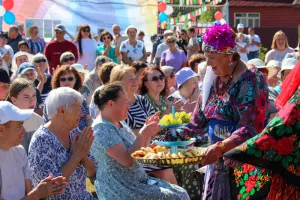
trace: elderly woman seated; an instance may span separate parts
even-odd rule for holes
[[[49,116],[50,121],[36,131],[31,141],[29,149],[29,164],[32,171],[34,172],[31,177],[31,181],[35,187],[37,184],[51,173],[55,176],[65,176],[68,182],[64,193],[50,198],[48,199],[71,200],[89,200],[94,199],[91,194],[86,191],[86,186],[85,182],[86,176],[91,177],[95,177],[96,168],[92,157],[89,153],[93,140],[94,139],[92,129],[86,126],[81,133],[77,127],[80,118],[81,112],[80,112],[83,99],[82,95],[78,92],[68,87],[61,87],[51,91],[46,99],[48,118]]]
[[[92,155],[96,158],[97,170],[97,178],[95,182],[96,190],[99,199],[139,199],[148,200],[152,199],[167,200],[184,200],[189,199],[188,195],[184,189],[176,185],[174,185],[160,179],[149,177],[141,165],[134,163],[131,154],[142,147],[147,146],[151,138],[158,130],[158,113],[147,119],[145,124],[136,137],[131,129],[123,122],[127,117],[129,106],[127,94],[121,86],[116,84],[110,84],[97,91],[94,96],[94,101],[101,111],[94,123],[94,131],[95,139],[92,146]]]

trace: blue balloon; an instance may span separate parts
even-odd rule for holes
[[[159,13],[159,17],[158,15],[160,21],[163,22],[167,20],[168,16],[163,12]]]
[[[4,15],[4,22],[9,25],[14,24],[16,20],[16,19],[15,15],[11,12],[10,11],[6,11]]]
[[[221,22],[219,21],[215,21],[215,24],[221,25]]]

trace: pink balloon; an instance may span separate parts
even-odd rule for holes
[[[214,14],[214,18],[218,21],[222,19],[223,17],[223,16],[222,12],[218,11]]]
[[[158,6],[158,11],[160,12],[164,12],[165,11],[167,7],[166,3],[159,3]]]

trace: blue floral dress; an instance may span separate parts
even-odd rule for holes
[[[100,200],[131,200],[135,199],[152,200],[185,200],[189,199],[188,195],[184,189],[176,185],[173,185],[160,179],[149,177],[141,165],[135,164],[131,167],[127,168],[118,163],[118,162],[105,153],[113,146],[123,142],[126,148],[130,148],[134,142],[136,138],[134,134],[126,124],[127,123],[120,122],[123,127],[119,128],[114,125],[109,121],[103,119],[103,121],[94,125],[94,132],[95,138],[91,150],[92,155],[96,158],[97,174],[95,184],[97,194]],[[149,184],[152,180],[153,184]]]
[[[38,185],[40,181],[46,178],[51,172],[54,177],[61,176],[62,174],[60,170],[63,165],[68,161],[71,155],[71,152],[67,151],[55,136],[46,128],[47,127],[42,126],[34,133],[31,141],[28,154],[29,165],[32,172],[31,181],[34,187]],[[50,200],[94,200],[92,195],[86,191],[86,171],[83,165],[79,164],[74,171],[67,182],[67,185],[64,194],[53,196],[46,199]],[[78,129],[73,129],[70,133],[70,146],[76,134],[80,134],[80,130]],[[94,158],[89,154],[89,158],[94,161]]]
[[[87,116],[90,114],[89,109],[87,103],[86,99],[85,101],[84,99],[81,107],[82,116],[81,116],[78,124],[78,128],[81,130],[83,130],[86,126],[87,128]],[[51,120],[49,120],[46,110],[47,106],[46,104],[44,105],[43,116],[45,124],[49,121]]]

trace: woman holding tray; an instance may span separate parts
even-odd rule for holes
[[[202,91],[198,103],[192,116],[192,122],[183,128],[183,133],[196,138],[208,134],[210,145],[205,152],[202,164],[207,166],[204,183],[204,191],[202,199],[211,199],[215,200],[226,199],[237,199],[236,192],[240,190],[236,185],[230,187],[230,182],[233,178],[232,170],[224,165],[223,154],[247,140],[263,130],[266,117],[266,110],[268,102],[268,89],[262,74],[256,70],[250,71],[244,62],[240,61],[240,58],[236,51],[235,34],[226,24],[222,25],[216,25],[207,29],[203,37],[205,44],[204,52],[207,59],[207,71],[204,80]],[[263,199],[261,196],[255,199]]]
[[[188,200],[189,196],[184,189],[176,185],[171,184],[163,180],[147,176],[146,172],[141,165],[135,163],[131,154],[142,147],[148,146],[151,138],[158,130],[158,113],[147,119],[145,124],[136,137],[131,129],[123,121],[127,118],[127,114],[129,107],[128,97],[125,91],[120,85],[114,84],[110,84],[95,92],[94,97],[94,101],[101,111],[93,125],[95,139],[94,139],[91,150],[96,159],[97,172],[95,184],[97,194],[100,199],[113,199],[117,200],[126,199],[139,199],[148,200],[152,199],[167,200]]]

